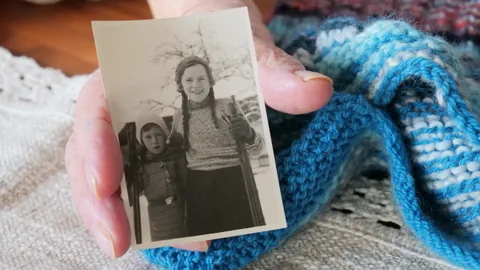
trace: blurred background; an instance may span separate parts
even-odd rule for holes
[[[85,74],[92,72],[98,65],[91,25],[91,20],[127,20],[148,19],[152,18],[148,5],[146,0],[64,0],[50,5],[38,5],[22,0],[0,0],[0,46],[5,48],[15,55],[23,55],[35,59],[41,66],[50,67],[62,70],[67,75]],[[266,14],[276,0],[255,0],[262,12]],[[29,0],[33,2],[43,0]]]

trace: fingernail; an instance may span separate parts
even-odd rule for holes
[[[295,71],[294,74],[299,77],[306,82],[310,81],[311,80],[321,80],[326,82],[331,85],[333,85],[333,81],[328,77],[322,74],[316,72],[312,72],[307,70],[298,70],[300,71]]]
[[[91,190],[94,194],[96,198],[100,198],[99,197],[97,186],[97,179],[96,175],[91,168],[92,167],[87,167],[86,170],[85,174],[87,179],[88,184]]]
[[[93,231],[94,237],[98,245],[102,250],[104,252],[109,256],[113,258],[116,258],[116,253],[115,248],[111,234],[107,231],[103,225],[99,224],[98,224]]]

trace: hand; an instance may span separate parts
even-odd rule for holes
[[[252,128],[251,128],[249,124],[243,116],[239,114],[236,115],[229,119],[230,125],[230,129],[235,139],[238,139],[243,138],[248,140],[248,139],[252,138],[253,134]]]
[[[106,106],[101,75],[96,71],[83,88],[77,101],[74,130],[67,143],[65,157],[66,167],[73,195],[73,201],[80,216],[102,250],[111,257],[121,257],[130,247],[130,234],[129,223],[118,192],[123,173],[123,162],[121,153]],[[243,6],[249,7],[258,59],[260,83],[267,104],[273,108],[288,113],[295,114],[304,113],[319,109],[327,103],[333,92],[329,79],[319,74],[306,72],[300,63],[273,45],[267,29],[262,23],[260,14],[252,1],[228,0],[219,1],[193,0],[170,1],[166,0],[148,0],[155,18],[160,18],[190,14]],[[183,244],[174,247],[196,251],[205,251],[211,241],[204,242]]]
[[[110,116],[107,110],[102,87],[103,85],[101,75],[97,70],[84,86],[77,101],[75,116],[74,132],[70,137],[66,145],[65,160],[73,197],[73,201],[80,216],[102,250],[111,257],[120,257],[130,248],[130,233],[129,224],[119,192],[120,184],[123,174],[123,160],[121,150],[117,142],[116,135],[113,130]],[[199,251],[206,250],[209,245],[205,242],[184,244],[177,246],[180,248]]]

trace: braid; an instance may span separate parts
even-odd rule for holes
[[[183,123],[182,121],[184,133],[183,138],[185,139],[183,140],[184,148],[185,150],[189,150],[190,146],[188,137],[189,131],[189,120],[190,116],[188,110],[188,98],[184,91],[181,91],[182,99],[182,105]]]
[[[213,121],[215,125],[216,130],[217,129],[219,128],[218,123],[218,121],[216,115],[216,111],[215,106],[216,108],[216,103],[213,89],[211,86],[210,91],[208,96],[209,100],[209,103],[211,111],[211,116]]]

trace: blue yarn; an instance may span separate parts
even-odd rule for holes
[[[168,247],[144,251],[151,263],[159,264],[170,269],[235,269],[245,265],[255,259],[260,255],[278,246],[289,236],[309,220],[311,216],[324,206],[333,196],[340,179],[341,166],[349,162],[348,154],[354,146],[360,144],[363,133],[369,131],[375,115],[374,110],[363,97],[350,95],[339,94],[334,96],[331,101],[332,106],[327,106],[313,118],[304,131],[300,138],[295,140],[290,147],[280,151],[276,156],[277,166],[288,226],[286,229],[215,240],[207,253],[184,251]],[[280,119],[282,114],[270,111]],[[283,125],[281,120],[273,125]],[[300,161],[304,162],[302,166],[296,165]],[[341,130],[348,130],[343,133],[337,132]],[[339,144],[331,144],[332,140]]]
[[[292,55],[301,50],[309,53],[308,68],[329,75],[334,81],[336,90],[330,102],[320,110],[306,115],[292,116],[268,109],[268,115],[288,227],[285,229],[215,240],[208,252],[191,252],[168,247],[145,250],[144,253],[149,261],[170,269],[236,269],[246,265],[282,244],[315,215],[321,212],[341,187],[363,169],[385,169],[389,171],[392,184],[394,200],[405,223],[420,242],[450,263],[468,269],[480,269],[480,230],[473,229],[480,226],[480,197],[473,192],[480,192],[480,91],[477,71],[471,71],[472,62],[480,63],[480,54],[467,54],[465,49],[459,49],[438,38],[419,32],[405,22],[383,19],[360,22],[351,18],[333,18],[323,22],[314,18],[303,19],[276,16],[269,26],[278,45]],[[369,162],[372,157],[385,162],[381,165]]]

